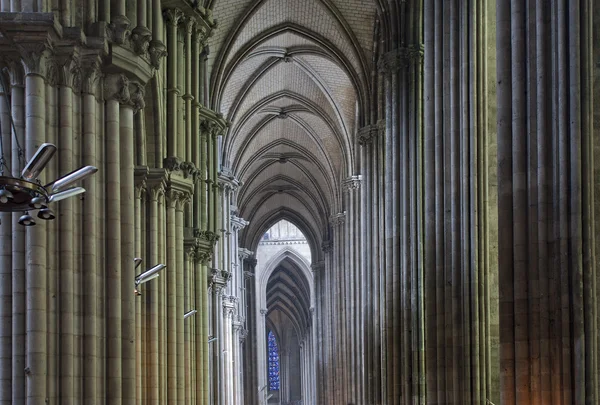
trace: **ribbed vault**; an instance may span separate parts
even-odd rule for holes
[[[312,247],[318,247],[329,235],[328,219],[342,209],[341,183],[355,172],[355,133],[367,117],[371,90],[368,73],[373,49],[374,3],[367,1],[293,0],[229,1],[216,2],[214,12],[221,28],[217,32],[209,58],[211,69],[211,102],[231,124],[223,142],[222,161],[242,183],[236,201],[240,215],[251,222],[241,235],[241,244],[250,247],[255,246],[262,233],[277,220],[286,218],[303,229]]]

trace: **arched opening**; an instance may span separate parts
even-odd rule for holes
[[[262,235],[255,250],[256,254],[255,283],[255,296],[251,298],[256,304],[257,320],[257,334],[256,339],[258,354],[259,364],[247,366],[254,367],[258,377],[260,402],[272,404],[290,404],[313,403],[314,395],[314,361],[312,311],[313,305],[313,279],[311,271],[311,251],[310,246],[303,232],[290,221],[282,219],[266,230]]]

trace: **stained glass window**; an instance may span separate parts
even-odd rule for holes
[[[272,331],[269,331],[268,336],[268,352],[269,356],[268,361],[269,385],[269,391],[278,391],[280,386],[280,380],[279,376],[280,370],[278,347],[277,342],[275,336]]]

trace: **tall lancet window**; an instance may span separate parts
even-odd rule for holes
[[[278,348],[277,342],[274,333],[271,331],[269,331],[268,336],[268,348],[269,358],[268,362],[269,384],[269,391],[278,391],[280,386],[280,366]]]

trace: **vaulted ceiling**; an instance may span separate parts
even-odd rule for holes
[[[318,246],[327,232],[329,218],[342,208],[342,180],[354,174],[356,169],[355,134],[367,115],[370,95],[369,78],[372,64],[373,38],[376,10],[373,0],[217,0],[213,13],[219,25],[211,44],[209,63],[211,71],[211,105],[224,115],[231,124],[223,143],[223,162],[242,183],[237,200],[240,215],[251,222],[242,235],[246,247],[253,248],[267,228],[284,217],[296,224],[305,234],[313,246]]]

